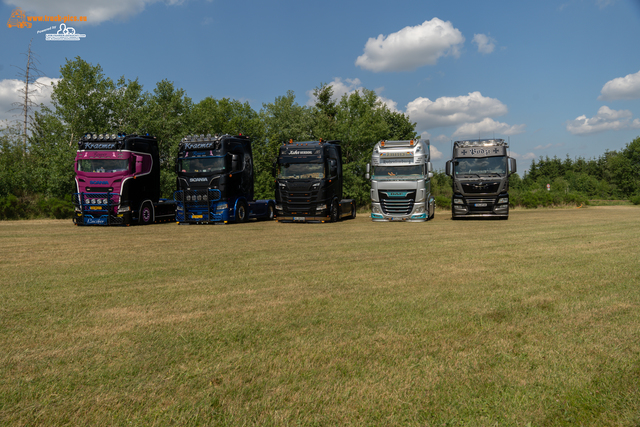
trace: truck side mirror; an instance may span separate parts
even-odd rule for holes
[[[370,179],[370,165],[369,162],[366,166],[366,172],[365,177],[366,179]]]
[[[433,178],[434,174],[433,173],[433,169],[432,164],[431,162],[427,162],[427,175],[429,179]]]
[[[509,158],[509,162],[510,170],[509,175],[513,174],[513,173],[517,172],[516,161],[516,159],[514,158]]]
[[[452,176],[451,169],[451,162],[450,160],[446,162],[445,169],[445,174],[448,176]]]
[[[144,157],[135,155],[135,174],[137,175],[141,173],[142,173],[143,167],[143,158]]]

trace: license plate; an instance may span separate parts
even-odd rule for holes
[[[191,218],[194,219],[202,219],[203,217],[203,215],[192,215]]]
[[[293,220],[296,221],[305,221],[305,217],[293,217]]]
[[[478,207],[486,207],[487,205],[487,203],[477,203],[473,206]]]
[[[90,210],[102,210],[103,208],[99,206],[90,206]]]
[[[393,221],[402,221],[405,219],[403,218],[395,217],[391,217],[390,220]]]

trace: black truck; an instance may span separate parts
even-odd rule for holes
[[[343,173],[340,141],[320,141],[295,142],[291,140],[279,147],[279,153],[276,166],[276,221],[281,222],[335,222],[343,218],[356,218],[356,205],[353,199],[342,199],[343,191]]]
[[[78,149],[75,161],[75,179],[77,191],[73,198],[75,210],[73,221],[77,225],[115,225],[146,224],[173,221],[175,217],[176,203],[160,198],[160,172],[158,142],[153,136],[120,133],[118,134],[86,134],[78,143]]]
[[[491,218],[508,219],[509,213],[509,176],[516,171],[516,161],[508,155],[509,145],[502,139],[478,139],[454,141],[452,159],[446,162],[446,174],[452,177],[453,194],[452,199],[452,219],[467,218]]]
[[[176,165],[177,181],[177,190],[173,196],[177,204],[176,221],[180,223],[214,223],[245,222],[250,219],[273,219],[275,211],[275,200],[262,200],[254,201],[254,174],[251,141],[248,137],[241,135],[234,136],[226,134],[220,136],[219,135],[188,135],[180,142]]]

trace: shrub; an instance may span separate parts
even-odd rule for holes
[[[451,198],[449,197],[444,196],[440,195],[436,195],[435,198],[436,206],[440,208],[449,209],[451,209]]]

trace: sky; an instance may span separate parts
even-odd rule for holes
[[[20,114],[12,103],[19,102],[19,69],[25,67],[29,41],[37,59],[43,85],[36,102],[49,103],[52,82],[60,78],[60,66],[77,57],[101,68],[114,81],[121,77],[138,80],[150,93],[165,78],[197,102],[209,96],[249,102],[256,111],[292,89],[299,105],[313,105],[313,89],[325,83],[333,85],[335,99],[362,88],[373,90],[390,109],[407,114],[422,138],[430,140],[433,166],[440,171],[451,154],[452,141],[471,138],[503,138],[510,142],[511,156],[517,159],[519,172],[541,157],[599,158],[606,151],[620,150],[640,135],[640,0],[480,1],[382,1],[198,0],[0,0],[0,17],[8,21],[0,30],[0,120],[16,120]],[[14,9],[20,8],[26,16],[43,17],[27,28],[8,27]],[[78,40],[46,40],[62,33],[61,23],[74,30]],[[44,21],[45,17],[76,17],[76,21]]]

